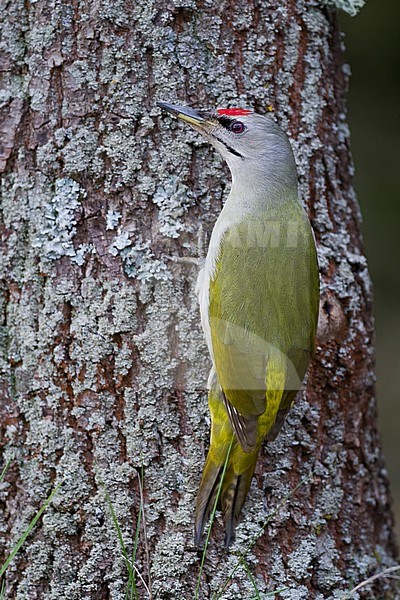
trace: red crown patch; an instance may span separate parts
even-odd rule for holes
[[[239,108],[220,108],[222,109],[217,109],[217,113],[220,115],[233,116],[247,116],[253,112],[253,111],[249,109]]]

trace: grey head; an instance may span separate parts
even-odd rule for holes
[[[249,109],[235,108],[208,110],[204,110],[158,102],[159,107],[186,122],[214,146],[228,163],[234,181],[239,177],[243,180],[250,176],[270,181],[271,185],[280,182],[286,186],[297,187],[297,172],[291,147],[287,135],[271,116],[266,116],[258,114]]]

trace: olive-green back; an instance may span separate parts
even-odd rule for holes
[[[273,412],[264,435],[272,428],[277,412],[288,397],[293,398],[302,381],[312,353],[317,322],[319,299],[318,267],[314,240],[310,224],[301,205],[292,200],[277,206],[272,206],[260,214],[252,214],[228,228],[222,239],[215,273],[210,283],[209,314],[213,352],[217,377],[226,397],[234,408],[246,418],[254,418],[264,413],[270,398]]]

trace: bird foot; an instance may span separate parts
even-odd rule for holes
[[[178,264],[193,266],[192,265],[199,267],[198,268],[202,267],[203,259],[198,258],[194,257],[188,257],[184,256],[182,257],[178,256],[164,255],[165,257],[166,258]]]
[[[206,235],[204,231],[203,225],[200,223],[198,230],[197,237],[197,257],[185,257],[166,255],[164,257],[174,262],[179,264],[183,264],[191,266],[193,265],[199,268],[203,266],[205,260],[206,254]]]

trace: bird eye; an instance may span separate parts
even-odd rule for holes
[[[242,122],[238,121],[234,121],[230,126],[230,131],[231,131],[236,134],[239,134],[243,132],[245,128],[244,124]]]

